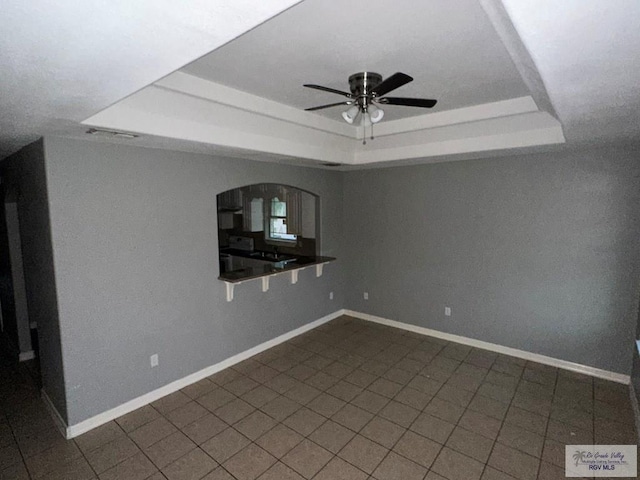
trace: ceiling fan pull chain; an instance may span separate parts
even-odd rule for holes
[[[374,136],[373,131],[374,126],[373,121],[370,128],[371,128],[371,135],[370,139],[373,140],[374,140]]]

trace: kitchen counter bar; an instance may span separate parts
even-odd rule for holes
[[[298,257],[296,261],[285,265],[281,267],[275,267],[273,263],[265,263],[265,265],[248,267],[223,273],[219,276],[219,280],[231,283],[240,283],[245,281],[292,271],[326,263],[336,260],[334,257],[316,256],[310,256],[308,257]]]

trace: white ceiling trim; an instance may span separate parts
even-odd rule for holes
[[[533,112],[537,112],[538,108],[532,97],[528,96],[506,100],[433,113],[376,124],[375,129],[375,136],[379,137],[414,131],[465,123]],[[357,138],[362,139],[364,135],[359,127]]]
[[[476,152],[483,152],[564,143],[565,139],[560,123],[552,116],[545,112],[534,112],[517,115],[437,128],[411,132],[374,140],[355,153],[353,165],[365,165],[374,163],[415,159],[423,159]]]
[[[299,109],[244,92],[182,72],[178,71],[155,83],[154,85],[196,97],[261,115],[305,126],[319,130],[351,138],[355,137],[355,127],[343,122],[339,122]]]
[[[364,145],[355,138],[361,129],[316,115],[186,74],[176,73],[146,88],[84,121],[85,125],[115,130],[120,130],[226,147],[349,165],[364,165],[370,163],[432,157],[565,142],[561,125],[553,116],[538,111],[532,97],[524,97],[381,123],[375,126],[376,139]]]

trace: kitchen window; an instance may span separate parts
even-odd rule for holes
[[[271,201],[267,218],[267,225],[268,239],[277,241],[292,242],[297,242],[297,235],[291,231],[288,226],[287,206],[287,202],[279,199],[278,197],[274,197]]]

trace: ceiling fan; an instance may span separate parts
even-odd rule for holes
[[[304,109],[308,112],[343,105],[350,105],[348,109],[342,113],[343,120],[352,125],[360,114],[362,127],[371,126],[383,119],[384,112],[378,105],[396,105],[426,108],[431,108],[436,105],[437,100],[429,99],[398,97],[385,97],[386,94],[412,81],[412,77],[406,74],[398,72],[383,80],[380,74],[372,72],[360,72],[349,76],[350,93],[319,85],[311,84],[303,84],[306,87],[337,94],[347,97],[346,101],[328,104]]]

